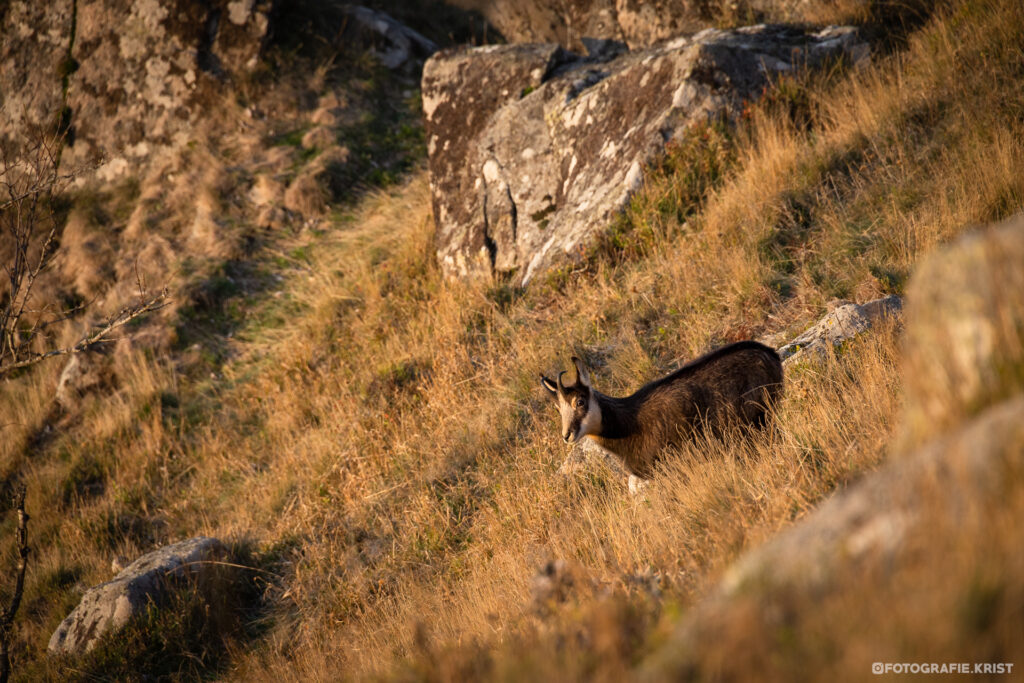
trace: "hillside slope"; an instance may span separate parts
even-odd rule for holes
[[[255,680],[391,677],[416,679],[551,678],[616,680],[659,670],[643,667],[739,556],[812,512],[829,495],[924,441],[927,435],[902,429],[901,331],[891,323],[845,346],[836,357],[790,369],[775,430],[749,440],[709,440],[680,449],[640,499],[628,496],[622,476],[595,462],[566,478],[555,473],[566,452],[537,375],[562,368],[574,353],[588,360],[599,386],[623,393],[716,345],[743,338],[791,338],[839,299],[867,300],[902,289],[922,256],[977,224],[1007,217],[1024,206],[1024,7],[1011,0],[963,0],[938,9],[863,69],[784,81],[733,130],[715,124],[696,130],[652,169],[630,208],[583,261],[527,288],[447,282],[435,265],[426,173],[413,169],[398,185],[364,194],[354,205],[328,204],[320,229],[281,231],[260,257],[261,286],[249,292],[217,280],[199,334],[166,356],[128,348],[117,387],[57,426],[48,420],[57,367],[46,367],[2,385],[4,484],[27,484],[33,554],[15,641],[15,674],[26,680],[157,675]],[[86,587],[108,579],[111,559],[200,533],[233,543],[247,604],[223,619],[206,619],[202,600],[183,598],[179,615],[157,614],[78,661],[46,659],[45,641]],[[959,635],[971,655],[1024,641],[1007,621],[979,629]],[[774,645],[752,651],[746,673],[760,670],[758,657],[801,657],[781,636]],[[879,618],[895,639],[922,631],[921,622]],[[13,566],[9,514],[0,526],[4,567]],[[988,571],[1008,582],[1019,564],[994,562]],[[926,564],[924,585],[939,588],[944,568]],[[988,540],[1011,556],[1009,536],[1000,525]],[[844,674],[864,679],[875,653],[863,652],[864,667]],[[664,671],[715,674],[714,660],[708,667]],[[985,556],[964,552],[968,565]]]

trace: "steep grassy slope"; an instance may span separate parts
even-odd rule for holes
[[[887,326],[846,347],[839,357],[791,371],[775,431],[748,442],[712,441],[683,448],[640,499],[628,497],[622,478],[597,463],[566,479],[554,472],[566,454],[536,375],[558,369],[575,353],[592,364],[598,385],[622,393],[717,344],[741,338],[793,334],[817,318],[835,298],[866,299],[899,290],[921,255],[976,223],[1008,215],[1024,204],[1024,52],[1024,8],[1008,0],[958,3],[909,35],[905,48],[861,71],[786,83],[735,132],[714,125],[696,132],[653,173],[629,211],[585,260],[527,291],[443,281],[432,260],[428,191],[422,171],[396,189],[371,195],[321,233],[300,233],[277,242],[279,286],[245,303],[211,375],[181,374],[174,362],[137,353],[120,387],[67,429],[27,440],[47,411],[55,367],[5,385],[0,405],[9,427],[0,451],[28,487],[35,551],[16,652],[28,676],[111,675],[117,645],[83,662],[42,662],[46,637],[77,600],[77,588],[106,580],[113,555],[134,554],[156,541],[203,533],[233,540],[260,596],[241,617],[197,639],[195,620],[155,620],[121,642],[149,642],[152,666],[184,674],[211,670],[237,680],[383,675],[436,678],[551,676],[617,679],[649,652],[736,556],[808,512],[829,493],[885,460],[897,431],[900,398],[898,330]],[[531,578],[553,558],[566,561],[573,585],[539,600],[531,595]],[[137,675],[139,663],[127,659],[122,674]],[[0,530],[9,557],[10,520]]]

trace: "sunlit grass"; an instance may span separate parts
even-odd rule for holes
[[[264,595],[266,630],[231,653],[229,675],[240,680],[351,676],[404,672],[527,676],[573,658],[572,676],[592,678],[599,664],[610,679],[638,662],[737,556],[808,513],[826,496],[889,458],[901,400],[898,327],[885,324],[823,363],[792,367],[773,430],[750,439],[703,440],[675,452],[642,498],[629,497],[622,476],[597,463],[566,479],[555,473],[566,453],[537,375],[564,367],[572,353],[588,358],[600,387],[621,394],[715,346],[737,339],[792,335],[816,320],[836,298],[862,300],[898,292],[921,255],[978,222],[1009,215],[1024,201],[1024,99],[1019,88],[1024,12],[1014,3],[970,2],[911,36],[908,48],[867,68],[805,84],[812,123],[798,126],[784,106],[756,106],[740,129],[689,141],[692,153],[669,155],[587,262],[527,291],[445,280],[435,265],[427,178],[417,170],[402,184],[371,193],[324,230],[281,237],[268,264],[280,278],[232,319],[232,336],[199,374],[183,375],[177,363],[136,350],[113,394],[87,403],[82,415],[54,433],[44,432],[56,367],[5,384],[1,397],[3,475],[27,483],[35,546],[19,655],[38,661],[47,638],[83,587],[107,580],[114,555],[136,555],[157,543],[203,533],[253,543],[252,561],[270,574]],[[569,601],[538,611],[531,598],[531,578],[551,558],[570,561],[581,577]],[[654,600],[630,578],[649,569],[661,575],[661,596]]]

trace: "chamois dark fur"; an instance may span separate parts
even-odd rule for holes
[[[593,389],[586,369],[578,358],[573,358],[577,373],[576,381],[568,387],[562,383],[562,371],[556,381],[541,376],[543,386],[557,399],[562,418],[562,434],[565,441],[574,442],[586,436],[617,455],[631,474],[649,479],[660,452],[667,446],[677,444],[701,428],[717,432],[729,424],[749,425],[760,428],[767,422],[769,410],[781,394],[783,383],[782,364],[774,349],[753,341],[742,341],[715,350],[687,364],[666,376],[646,384],[630,396],[612,397]]]

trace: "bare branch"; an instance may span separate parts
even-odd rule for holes
[[[0,683],[7,683],[10,673],[9,646],[13,623],[21,602],[24,588],[24,581],[28,560],[29,551],[27,539],[27,525],[29,517],[25,511],[25,499],[26,491],[23,485],[15,495],[15,507],[17,516],[16,541],[18,556],[15,579],[15,586],[10,603],[0,616]]]
[[[138,291],[138,301],[105,320],[69,347],[45,349],[53,344],[52,327],[83,311],[90,303],[66,307],[50,302],[33,302],[34,289],[41,275],[52,262],[59,234],[58,218],[55,213],[54,201],[84,169],[77,169],[64,175],[59,172],[60,150],[65,139],[59,134],[48,136],[39,132],[15,153],[7,140],[0,139],[0,196],[6,196],[0,203],[0,244],[7,247],[6,253],[0,253],[7,291],[0,289],[0,379],[17,369],[30,366],[52,357],[80,352],[93,345],[111,341],[110,332],[144,314],[166,306],[166,289],[155,296],[149,296],[144,276],[135,264],[135,274]]]
[[[84,336],[71,346],[50,350],[43,353],[37,353],[21,360],[0,367],[0,378],[19,368],[24,368],[38,363],[49,358],[81,352],[96,344],[107,343],[116,340],[106,336],[114,330],[147,313],[162,309],[170,303],[166,289],[156,296],[125,308],[99,325],[93,332]]]

